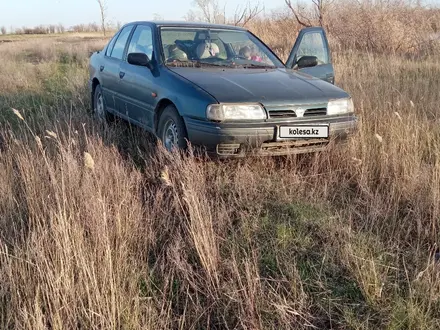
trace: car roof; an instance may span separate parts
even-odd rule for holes
[[[211,28],[226,29],[233,30],[246,31],[246,29],[241,27],[231,25],[221,24],[217,24],[202,22],[175,21],[135,21],[137,22],[132,22],[124,25],[141,24],[149,24],[154,25],[157,27],[188,27],[188,28],[192,27],[197,28]]]

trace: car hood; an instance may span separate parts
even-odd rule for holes
[[[349,95],[341,89],[329,83],[317,78],[296,71],[285,69],[228,69],[224,70],[220,69],[202,68],[178,68],[169,68],[174,72],[185,78],[203,89],[214,97],[221,103],[227,103],[258,102],[264,105],[297,104],[325,103],[330,99],[349,97]]]

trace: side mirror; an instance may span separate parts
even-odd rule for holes
[[[147,67],[151,69],[151,62],[149,58],[146,54],[142,53],[129,53],[127,59],[128,63],[134,65],[138,66],[142,66]]]
[[[318,64],[318,60],[316,56],[302,56],[296,63],[299,69],[304,68],[317,66]]]

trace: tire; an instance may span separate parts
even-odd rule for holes
[[[165,147],[168,151],[172,151],[174,148],[178,149],[185,150],[187,146],[187,133],[185,125],[182,118],[179,114],[177,110],[174,105],[170,105],[165,108],[160,117],[158,125],[157,134],[159,138],[162,142]]]
[[[93,115],[101,122],[106,122],[108,123],[112,121],[113,117],[107,110],[102,92],[100,85],[97,85],[94,91],[93,98]]]

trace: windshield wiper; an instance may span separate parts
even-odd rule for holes
[[[246,68],[250,68],[267,69],[274,69],[277,67],[275,66],[268,65],[260,64],[262,65],[258,64],[250,63],[248,64],[243,64],[243,67]]]
[[[206,66],[223,67],[231,67],[231,65],[229,64],[225,64],[215,63],[200,61],[194,61],[195,64],[200,66],[204,65],[202,66]]]
[[[250,68],[255,69],[275,69],[276,66],[261,64],[247,63],[249,64],[240,64],[224,62],[223,63],[217,62],[209,62],[197,60],[185,60],[175,59],[168,62],[167,65],[179,66],[192,67],[197,67],[199,68],[203,66],[212,67],[235,68],[239,68],[241,67],[246,69]]]
[[[191,67],[195,67],[199,68],[203,66],[218,67],[231,67],[230,63],[226,65],[224,64],[207,62],[203,61],[195,60],[186,60],[174,59],[171,61],[169,61],[165,64],[172,66],[180,66]]]
[[[165,64],[168,66],[178,66],[195,67],[196,65],[197,64],[193,61],[187,60],[174,59],[170,60],[167,60]]]

